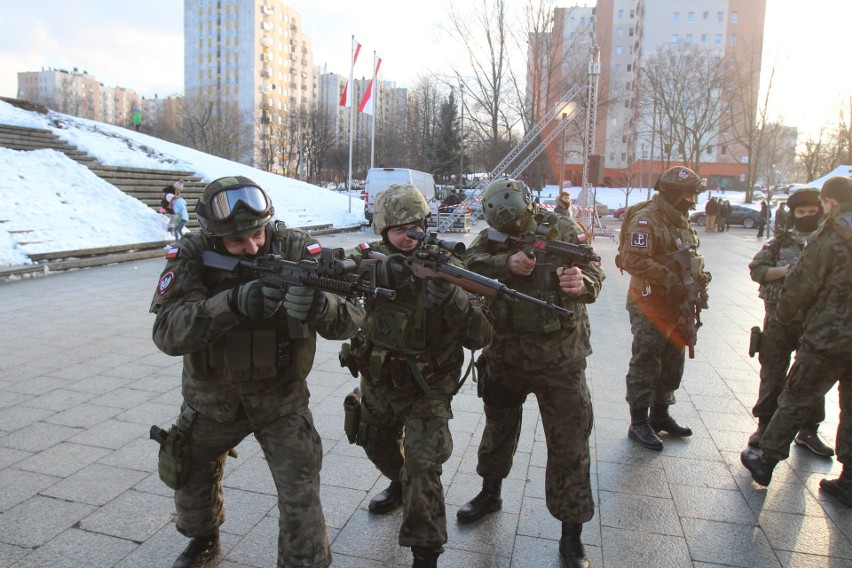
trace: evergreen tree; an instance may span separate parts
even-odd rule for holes
[[[447,98],[441,105],[438,118],[438,123],[430,145],[429,170],[438,180],[447,181],[458,171],[461,148],[461,142],[458,115],[458,109],[452,89]]]

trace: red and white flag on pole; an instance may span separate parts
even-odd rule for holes
[[[344,87],[342,95],[340,99],[339,106],[349,107],[352,106],[352,98],[350,94],[349,86],[353,80],[354,66],[360,52],[361,45],[355,40],[353,35],[352,40],[352,64],[350,70],[349,79],[348,83]]]
[[[375,67],[374,74],[367,87],[358,107],[358,111],[366,114],[373,115],[375,111],[375,102],[374,90],[377,83],[377,76],[381,63],[381,59],[374,56]]]

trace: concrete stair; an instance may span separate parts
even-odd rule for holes
[[[0,124],[0,146],[16,150],[27,151],[42,149],[52,149],[63,153],[76,162],[86,165],[97,163],[96,159],[61,139],[49,130],[11,125]]]

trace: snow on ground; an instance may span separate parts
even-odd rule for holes
[[[611,212],[625,206],[626,197],[629,206],[649,198],[648,188],[633,188],[626,194],[626,188],[618,188],[600,187],[594,188],[596,201],[607,206]],[[716,191],[705,191],[699,195],[697,210],[703,210],[704,206],[711,196],[729,200],[732,205],[739,204],[744,204],[745,195],[744,191],[727,191],[723,194]],[[558,196],[558,185],[548,185],[543,188],[541,194],[542,198]],[[572,187],[566,189],[571,195],[572,201],[576,203],[579,198],[581,187]],[[759,210],[759,204],[750,204],[749,206]],[[653,196],[653,190],[649,194]]]
[[[27,264],[31,254],[164,240],[169,238],[162,216],[91,173],[89,169],[52,150],[26,152],[0,148],[0,266]],[[363,222],[363,200],[216,157],[123,128],[51,112],[47,115],[26,111],[0,101],[0,123],[47,129],[107,165],[194,172],[207,181],[230,175],[243,175],[262,186],[270,195],[276,210],[276,216],[291,226],[323,225],[352,226]]]

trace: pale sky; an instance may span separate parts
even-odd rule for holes
[[[35,71],[48,67],[85,70],[107,85],[128,87],[145,96],[178,94],[183,91],[183,2],[179,0],[149,0],[133,3],[117,0],[43,0],[39,2],[0,0],[0,96],[16,96],[18,71]],[[373,49],[382,59],[382,79],[412,86],[418,75],[447,70],[450,58],[458,58],[461,50],[447,32],[448,0],[290,0],[290,5],[302,14],[304,31],[312,38],[315,65],[327,64],[327,71],[347,75],[352,33],[363,46],[355,71],[357,77],[371,75]],[[800,127],[800,132],[814,133],[827,119],[835,117],[842,100],[852,95],[852,84],[847,63],[849,26],[852,22],[852,0],[768,0],[763,58],[764,73],[776,65],[774,92],[775,113],[783,116],[786,124]],[[508,0],[513,9],[523,8],[526,0]],[[557,5],[589,4],[561,0]],[[469,4],[470,0],[456,0],[461,7]]]

